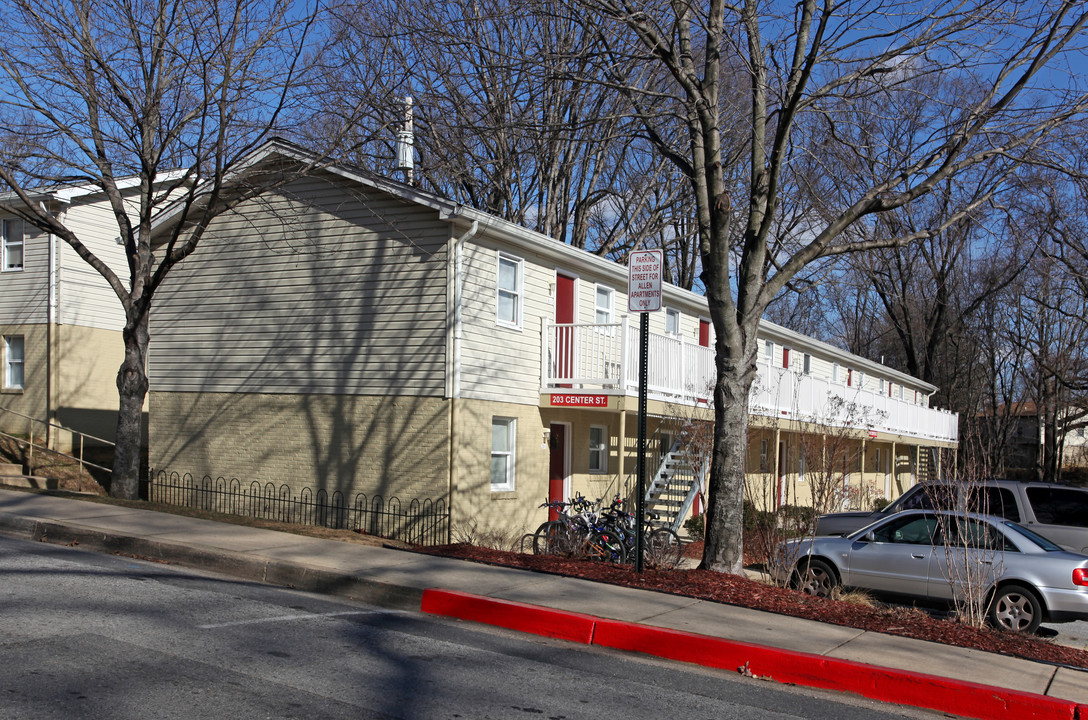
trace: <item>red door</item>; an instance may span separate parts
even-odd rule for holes
[[[786,483],[786,463],[787,459],[786,454],[786,447],[784,443],[780,443],[778,449],[778,456],[777,479],[775,497],[775,508],[776,510],[782,506],[785,499]]]
[[[555,324],[568,325],[574,323],[575,313],[575,278],[557,274],[556,279],[555,310]],[[568,378],[573,376],[574,370],[574,328],[556,328],[555,343],[555,378]],[[569,383],[560,385],[562,387],[572,387]]]
[[[566,425],[552,423],[550,427],[549,497],[549,502],[560,502],[565,500],[564,491],[566,464]],[[553,509],[549,510],[549,520],[558,520],[558,513]]]
[[[710,347],[710,323],[708,320],[699,318],[698,339],[699,345],[703,347]],[[697,403],[708,403],[708,398],[701,397],[697,397]]]

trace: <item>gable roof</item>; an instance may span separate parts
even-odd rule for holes
[[[468,227],[477,224],[479,229],[511,248],[536,255],[559,264],[588,269],[612,282],[617,287],[625,287],[628,280],[628,268],[613,261],[567,244],[509,221],[342,161],[337,161],[280,138],[272,138],[237,165],[223,183],[229,189],[232,183],[243,186],[248,178],[280,172],[289,167],[300,168],[284,175],[283,181],[267,185],[262,191],[275,188],[307,173],[320,172],[335,176],[346,182],[377,190],[408,202],[435,210],[440,219]],[[779,343],[833,357],[849,358],[851,367],[932,393],[938,387],[914,377],[763,319],[760,323],[760,334]],[[666,283],[662,286],[663,304],[682,305],[710,319],[706,296]],[[183,198],[162,211],[153,221],[153,235],[174,227],[184,205]],[[194,189],[194,199],[197,204],[211,200],[206,184]]]

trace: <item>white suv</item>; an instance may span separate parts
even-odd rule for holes
[[[962,510],[999,516],[1022,524],[1067,550],[1088,555],[1088,489],[1049,483],[991,480],[984,483],[959,484],[955,483],[924,483],[914,486],[880,512],[848,512],[822,515],[817,519],[816,535],[844,535],[901,510],[914,509]]]

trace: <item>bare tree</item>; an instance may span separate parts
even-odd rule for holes
[[[287,168],[270,169],[246,164],[253,151],[276,133],[288,131],[315,110],[308,104],[321,96],[317,71],[323,58],[319,11],[287,0],[165,1],[150,3],[115,0],[11,0],[0,13],[0,28],[7,38],[0,50],[0,75],[5,141],[0,158],[0,180],[14,195],[2,208],[65,241],[106,280],[125,310],[124,359],[116,378],[120,397],[117,439],[111,495],[135,498],[140,474],[141,412],[147,390],[148,319],[155,293],[175,265],[194,252],[211,219],[268,185],[283,181]],[[34,199],[35,186],[84,184],[106,195],[127,257],[127,267],[115,269],[99,258],[76,232]],[[170,221],[152,244],[153,217],[170,205]],[[345,109],[328,138],[338,139],[353,113]]]
[[[1021,371],[1024,377],[1025,398],[1033,401],[1038,424],[1038,450],[1036,460],[1036,478],[1053,482],[1059,479],[1065,437],[1069,429],[1083,423],[1088,405],[1088,356],[1084,349],[1088,341],[1088,299],[1065,267],[1045,250],[1051,246],[1044,240],[1029,272],[1009,301],[1012,312],[1005,336],[1006,342],[1021,351],[1024,359]]]
[[[346,3],[337,18],[338,88],[328,99],[332,107],[366,105],[373,127],[403,116],[403,97],[413,97],[417,184],[431,191],[534,229],[555,239],[622,262],[634,248],[663,247],[676,283],[690,289],[697,281],[698,257],[689,216],[679,220],[677,210],[690,202],[690,185],[655,151],[616,94],[599,92],[595,55],[585,52],[597,32],[545,3],[528,0],[424,0],[405,13],[402,3],[387,2]],[[360,144],[352,159],[358,164],[387,174],[392,168],[394,132]],[[357,77],[374,71],[377,67],[382,78],[379,84],[361,84]],[[631,66],[618,58],[617,68]]]
[[[1086,97],[1075,76],[1059,72],[1067,53],[1078,49],[1086,18],[1084,5],[1073,1],[1011,6],[982,3],[941,3],[922,6],[889,1],[762,3],[750,0],[732,6],[721,1],[636,4],[620,0],[582,0],[569,7],[594,25],[603,58],[641,58],[645,64],[665,69],[670,84],[640,85],[640,74],[607,74],[607,83],[630,101],[660,153],[671,160],[690,183],[695,199],[703,278],[716,335],[715,438],[703,568],[739,573],[742,561],[742,513],[749,390],[756,373],[757,331],[762,313],[787,284],[812,265],[849,253],[905,245],[936,236],[966,218],[990,198],[985,191],[941,216],[937,222],[890,237],[863,232],[879,216],[914,203],[955,178],[984,165],[992,179],[1008,176],[1033,146],[1086,107]],[[864,98],[869,111],[893,115],[906,109],[925,118],[920,132],[871,135],[868,119],[851,111]],[[643,99],[666,93],[676,109],[671,119],[685,130],[665,137],[653,131],[663,121],[660,112],[640,111]],[[959,82],[965,91],[937,97],[919,88],[919,76],[939,77],[943,88]],[[745,122],[727,125],[722,121],[731,97],[745,89]],[[839,164],[852,152],[859,163],[874,156],[879,164],[862,176]],[[835,185],[834,203],[815,203],[822,185]],[[687,144],[671,145],[665,139],[683,134]],[[744,85],[728,84],[740,69]]]

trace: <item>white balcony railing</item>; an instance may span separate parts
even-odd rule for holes
[[[775,418],[890,433],[945,442],[958,441],[958,414],[863,390],[760,362],[749,398],[750,413]],[[569,388],[585,391],[595,389],[634,396],[638,390],[638,328],[626,319],[613,324],[545,324],[542,336],[542,387],[546,390]],[[714,379],[714,350],[677,337],[653,333],[649,334],[647,387],[650,398],[687,405],[705,404],[711,396]]]

